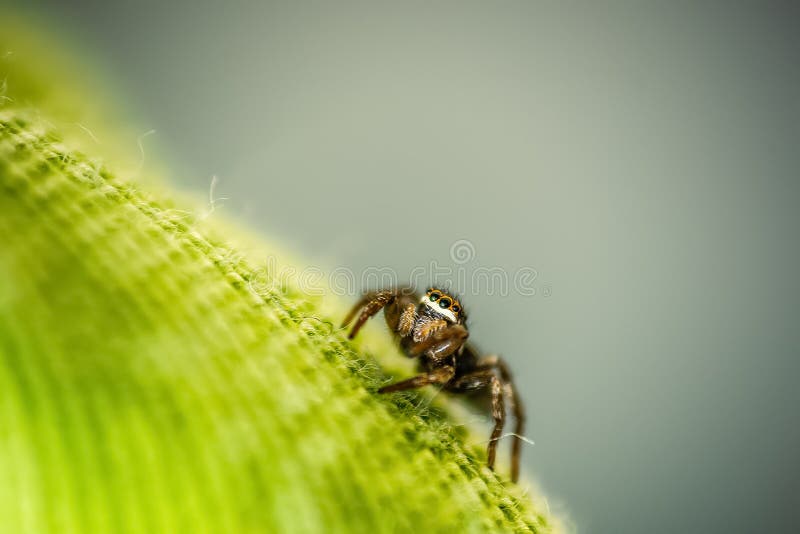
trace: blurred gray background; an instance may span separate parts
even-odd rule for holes
[[[528,436],[537,443],[523,450],[526,473],[546,490],[552,508],[566,511],[581,533],[796,532],[800,500],[800,281],[800,126],[800,17],[795,3],[681,2],[296,2],[34,1],[24,3],[71,35],[116,78],[147,129],[158,131],[145,144],[180,170],[178,186],[206,195],[212,175],[218,176],[217,196],[229,197],[220,208],[327,269],[391,267],[403,277],[435,260],[442,267],[536,269],[535,296],[462,289],[478,346],[504,355],[513,366],[530,414]],[[450,246],[467,239],[475,253],[464,265],[453,262]]]

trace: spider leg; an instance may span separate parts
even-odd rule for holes
[[[409,355],[415,357],[422,354],[426,354],[435,360],[439,361],[444,359],[458,351],[464,344],[469,335],[468,331],[464,326],[456,324],[434,332],[427,338],[411,346],[409,350]]]
[[[364,294],[354,306],[350,310],[342,322],[341,327],[347,326],[352,320],[360,309],[364,307],[367,303],[374,299],[378,291],[372,291]]]
[[[451,366],[447,365],[435,369],[428,373],[423,374],[392,384],[383,387],[378,390],[378,393],[389,393],[419,388],[431,384],[445,384],[451,380],[455,373],[455,368]]]
[[[447,389],[454,391],[466,391],[486,388],[490,388],[492,408],[492,415],[495,423],[487,449],[487,464],[490,469],[494,469],[497,447],[506,419],[503,389],[503,380],[498,375],[493,368],[484,368],[463,376],[452,383]],[[512,482],[517,480],[512,470]]]
[[[390,329],[398,333],[403,337],[409,333],[416,315],[415,310],[418,298],[413,289],[407,287],[386,290],[372,291],[365,294],[352,308],[341,324],[342,328],[347,326],[361,309],[361,313],[348,336],[352,340],[368,319],[378,313],[381,309],[385,309],[386,322]]]
[[[343,327],[348,325],[361,309],[361,313],[352,328],[348,336],[349,339],[353,339],[367,320],[376,314],[386,306],[394,301],[398,293],[393,290],[382,290],[367,293],[354,306],[345,318],[342,324]]]
[[[511,462],[511,475],[512,481],[516,482],[519,474],[522,438],[526,418],[525,415],[524,406],[514,385],[512,375],[506,363],[499,356],[493,355],[480,360],[478,363],[479,368],[489,370],[494,369],[498,371],[503,383],[503,388],[510,402],[510,407],[515,417],[514,439],[512,443]]]

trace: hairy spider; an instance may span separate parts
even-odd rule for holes
[[[465,324],[466,316],[460,301],[441,289],[432,287],[421,297],[409,289],[380,290],[366,293],[352,309],[343,322],[343,328],[361,311],[349,334],[352,340],[368,319],[383,310],[388,327],[394,332],[401,348],[408,357],[418,359],[419,375],[381,388],[378,393],[388,393],[422,387],[431,384],[440,385],[444,390],[456,393],[478,392],[490,394],[491,408],[494,424],[487,450],[487,464],[490,469],[494,469],[497,445],[506,419],[505,398],[509,401],[516,420],[511,459],[511,477],[514,482],[518,480],[521,440],[525,418],[523,405],[513,384],[511,374],[505,362],[497,356],[480,357],[474,347],[466,342],[469,334]]]

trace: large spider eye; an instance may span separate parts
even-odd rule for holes
[[[437,292],[435,292],[430,295],[430,300],[435,302],[435,301],[439,299],[441,295]]]
[[[453,312],[458,313],[460,311],[460,307],[457,305],[455,305],[451,308]]]
[[[446,298],[442,298],[439,302],[439,306],[442,308],[447,308],[451,305],[451,301],[450,299],[445,297]]]

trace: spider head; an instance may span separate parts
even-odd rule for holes
[[[462,307],[458,299],[445,291],[434,287],[430,287],[421,299],[418,308],[420,314],[436,316],[444,319],[451,323],[463,323],[466,317]]]

